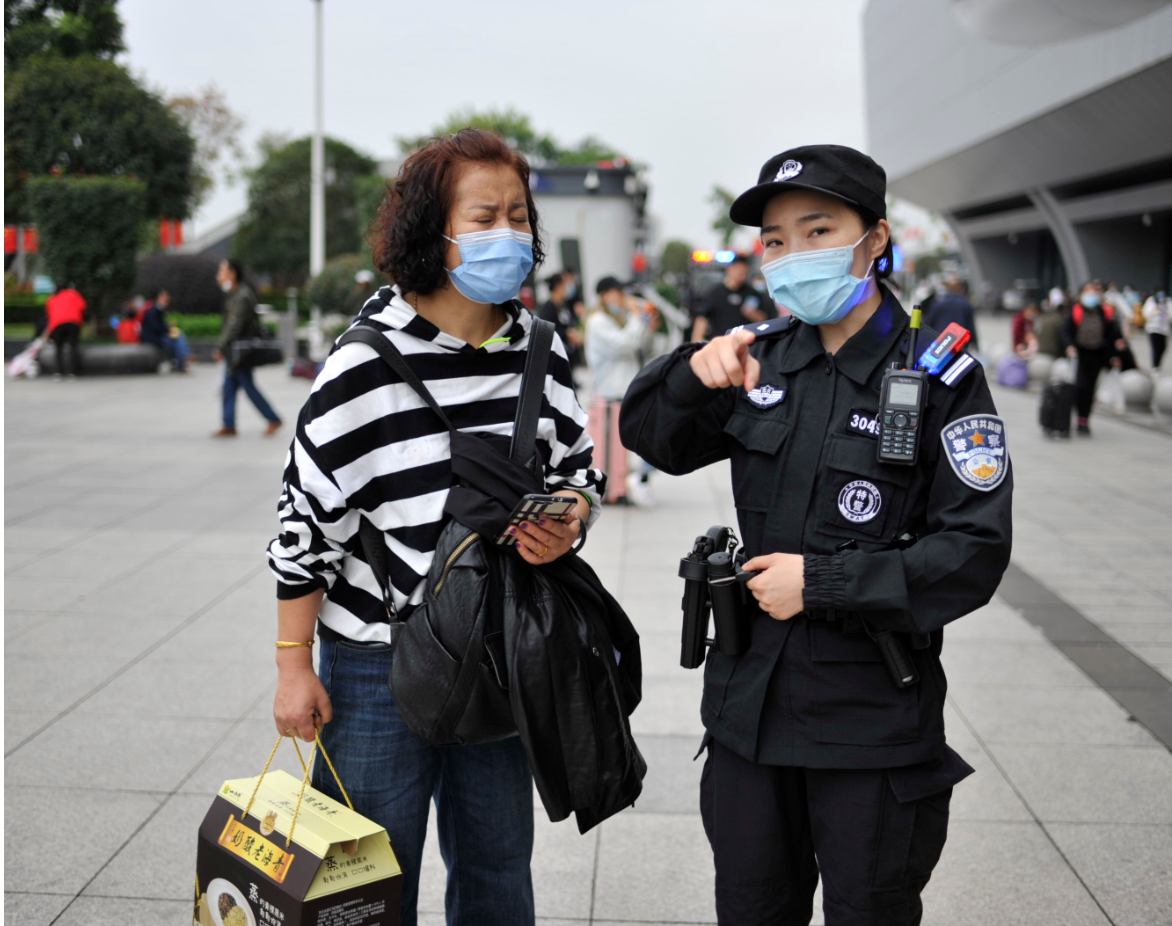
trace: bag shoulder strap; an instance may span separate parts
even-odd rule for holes
[[[379,587],[388,618],[393,623],[398,622],[399,618],[390,589],[389,572],[387,565],[385,533],[365,517],[361,517],[359,524],[359,536],[367,561],[371,568]]]
[[[530,332],[530,339],[521,386],[510,454],[514,460],[527,465],[532,460],[539,479],[543,477],[536,451],[536,438],[554,332],[554,324],[533,316]]]
[[[374,349],[380,356],[400,377],[406,384],[410,386],[452,433],[456,430],[441,407],[402,355],[386,336],[371,327],[360,325],[356,325],[343,334],[337,343],[338,347],[350,342],[360,342]]]

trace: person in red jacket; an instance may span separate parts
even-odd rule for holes
[[[56,347],[56,380],[60,380],[65,372],[65,348],[69,347],[70,359],[68,379],[73,380],[79,372],[79,337],[87,305],[85,298],[70,284],[59,286],[56,291],[46,302],[47,329],[46,336],[52,338]]]

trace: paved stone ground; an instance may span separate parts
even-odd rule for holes
[[[189,906],[197,825],[222,780],[258,772],[271,745],[273,586],[260,555],[275,526],[274,508],[287,438],[263,440],[260,419],[245,405],[240,439],[214,443],[217,377],[205,366],[192,377],[109,378],[69,384],[23,382],[6,384],[5,913],[23,926],[182,923]],[[1172,923],[1172,755],[1013,609],[997,598],[947,631],[949,740],[979,771],[955,791],[950,841],[925,896],[926,925],[1155,926]],[[627,607],[643,634],[647,694],[632,721],[651,771],[639,805],[581,838],[572,824],[539,823],[534,867],[539,913],[545,923],[713,923],[712,868],[697,810],[700,673],[678,668],[678,560],[697,531],[732,518],[726,470],[717,466],[684,479],[658,478],[659,507],[651,511],[610,509],[591,538],[587,555]],[[1172,439],[1100,417],[1092,441],[1046,443],[1034,427],[1035,397],[1000,393],[1018,479],[1015,562],[1151,665],[1172,676],[1172,500],[1168,479]],[[265,369],[258,380],[281,412],[292,419],[309,385]],[[423,878],[422,923],[442,923],[442,867],[433,840]]]

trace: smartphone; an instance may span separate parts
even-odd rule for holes
[[[563,521],[573,512],[577,500],[571,497],[534,494],[527,494],[520,499],[510,516],[508,524],[496,540],[496,544],[504,544],[514,539],[509,532],[509,528],[518,526],[523,522],[529,521],[534,522],[540,518]]]

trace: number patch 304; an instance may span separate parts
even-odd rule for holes
[[[880,427],[877,412],[865,411],[857,409],[851,409],[847,423],[847,431],[878,439]]]

